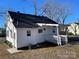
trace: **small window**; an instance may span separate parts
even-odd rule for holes
[[[46,28],[43,28],[44,31],[46,31]]]
[[[56,30],[54,30],[52,31],[54,35],[58,35],[57,34]]]
[[[57,31],[53,30],[53,34],[54,33]]]
[[[38,29],[38,33],[42,33],[44,31],[42,29]]]
[[[31,36],[31,31],[29,29],[27,32],[27,36]]]

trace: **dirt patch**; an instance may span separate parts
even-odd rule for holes
[[[65,47],[59,46],[53,47],[41,48],[29,50],[25,50],[22,52],[14,54],[10,54],[6,49],[10,48],[4,43],[2,44],[0,44],[0,59],[79,59],[79,45],[71,45],[71,47],[69,46],[63,46]]]

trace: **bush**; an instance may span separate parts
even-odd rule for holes
[[[68,35],[75,35],[73,33],[69,32]]]
[[[11,42],[7,41],[4,42],[10,47],[13,47]]]

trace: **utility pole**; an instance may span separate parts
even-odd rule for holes
[[[34,8],[34,14],[37,15],[37,0],[33,0]]]

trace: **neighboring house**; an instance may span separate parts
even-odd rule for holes
[[[79,35],[79,23],[75,23],[77,22],[70,24],[70,26],[68,26],[68,32],[74,34],[75,35]]]
[[[24,47],[30,45],[30,44],[34,45],[38,43],[40,43],[46,41],[52,42],[58,45],[61,45],[61,40],[59,36],[59,27],[58,29],[59,26],[56,22],[46,17],[42,16],[37,16],[28,14],[24,14],[19,12],[16,12],[8,11],[7,23],[6,26],[7,24],[6,29],[6,40],[12,43],[13,47],[18,48]]]

